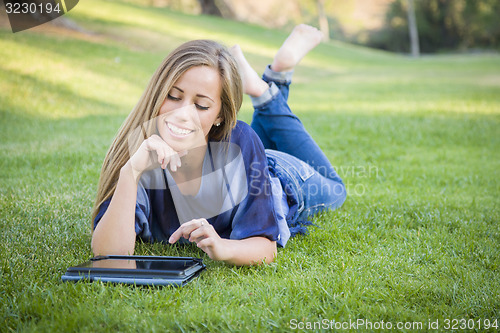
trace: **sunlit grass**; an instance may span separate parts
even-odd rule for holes
[[[342,209],[318,215],[309,235],[293,239],[270,266],[237,268],[213,261],[194,246],[181,247],[139,243],[136,253],[152,255],[191,255],[203,257],[209,269],[184,289],[153,289],[99,284],[63,284],[60,279],[66,268],[90,258],[90,214],[103,157],[120,124],[136,103],[153,72],[168,52],[187,39],[212,37],[229,45],[239,43],[253,66],[261,72],[288,33],[214,18],[184,15],[164,9],[145,8],[116,2],[85,0],[68,15],[93,35],[64,34],[38,29],[15,34],[0,29],[0,305],[1,328],[6,331],[253,331],[290,331],[290,321],[347,320],[363,318],[373,321],[422,321],[449,318],[496,319],[500,302],[499,255],[500,134],[500,56],[495,54],[426,56],[418,60],[336,42],[319,45],[297,69],[289,103],[335,166],[347,185],[349,197]],[[239,118],[250,122],[252,109],[246,98]]]

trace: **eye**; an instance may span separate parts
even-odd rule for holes
[[[169,100],[178,101],[182,98],[175,97],[169,94],[168,93],[167,97]]]
[[[196,108],[200,110],[207,110],[210,108],[208,107],[202,106],[198,104],[195,104]]]

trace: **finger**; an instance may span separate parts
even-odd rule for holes
[[[189,225],[186,223],[183,224],[170,236],[169,243],[171,238],[172,239],[174,243],[180,239],[182,237],[186,239],[189,239],[189,235],[193,232],[193,230],[197,228],[193,225]]]
[[[207,237],[197,243],[197,245],[198,247],[203,249],[212,246],[214,243],[214,239],[209,237]]]
[[[160,142],[160,148],[164,156],[163,166],[164,170],[168,165],[170,165],[170,169],[175,172],[176,171],[178,166],[179,166],[179,162],[177,162],[176,157],[177,153],[160,138],[158,139],[162,142]]]
[[[204,219],[195,219],[185,224],[186,228],[182,236],[192,242],[196,240],[197,236],[193,237],[190,236],[194,234],[199,236],[202,237],[203,233],[203,228],[209,223]]]
[[[181,167],[182,163],[181,162],[181,158],[177,152],[174,156],[176,161],[176,165],[179,167]]]
[[[194,219],[196,220],[191,220],[191,221],[181,225],[171,236],[169,239],[169,243],[173,244],[174,243],[178,241],[181,237],[184,237],[185,239],[189,239],[190,234],[196,229],[203,225],[205,223],[199,219]]]
[[[208,228],[207,229],[206,225],[203,225],[196,229],[192,232],[191,233],[189,237],[189,241],[192,242],[198,243],[200,241],[210,236]]]
[[[172,158],[173,150],[168,146],[164,140],[157,136],[153,137],[155,138],[152,137],[154,141],[154,148],[157,153],[162,157],[161,163],[161,167],[166,170],[167,165],[172,162]]]
[[[159,162],[161,166],[163,169],[166,165],[166,160],[167,156],[164,151],[162,142],[161,141],[157,136],[153,136],[149,138],[150,142],[150,146],[153,151],[157,154],[158,160],[158,164]]]
[[[188,151],[186,150],[179,152],[175,152],[160,136],[156,135],[152,135],[148,140],[148,144],[147,149],[151,151],[155,151],[158,155],[158,163],[160,163],[162,168],[165,169],[169,163],[170,164],[170,168],[174,173],[182,165],[180,157],[187,155]]]
[[[171,244],[173,244],[177,242],[180,238],[182,234],[179,230],[179,227],[170,237],[168,241]]]
[[[170,163],[170,168],[172,172],[176,172],[177,170],[177,165],[174,163]]]
[[[162,150],[156,150],[157,157],[158,163],[162,166],[160,167],[164,168],[165,162],[165,155]]]
[[[173,153],[170,157],[170,168],[173,172],[177,171],[177,168],[180,167],[180,159],[176,153]]]
[[[182,237],[187,238],[183,236],[185,232],[184,229],[185,229],[184,225],[182,225],[170,236],[169,241],[170,244],[174,244],[176,242]]]
[[[210,237],[208,237],[198,242],[197,243],[197,247],[203,250],[204,252],[208,254],[211,259],[212,257],[212,248],[214,245],[214,239]]]
[[[165,155],[164,166],[165,170],[168,164],[169,166],[169,163],[171,167],[172,163],[172,159],[171,150],[168,146],[164,145],[162,146],[163,152]]]
[[[156,136],[151,136],[151,137],[146,140],[145,139],[146,147],[145,145],[146,150],[150,152],[151,162],[153,164],[157,163],[161,165],[163,167],[164,160],[166,155],[162,152],[160,143],[158,142],[158,138],[154,137]]]

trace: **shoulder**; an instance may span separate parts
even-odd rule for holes
[[[260,139],[256,133],[251,126],[246,123],[242,121],[238,120],[236,125],[233,129],[231,133],[231,137],[230,141],[241,146],[249,143],[261,143]]]
[[[242,121],[238,121],[236,126],[231,134],[231,138],[230,140],[231,144],[238,146],[244,159],[246,164],[252,163],[256,161],[261,161],[264,163],[266,160],[265,150],[262,142],[260,138],[250,125]]]
[[[231,156],[235,156],[241,154],[246,163],[252,160],[257,156],[260,158],[265,158],[265,152],[264,147],[259,137],[252,127],[246,123],[238,120],[236,126],[232,129],[229,141],[222,142],[220,141],[214,141],[210,142],[210,147],[213,154],[217,155],[217,152],[221,154],[227,158],[227,154],[229,150]]]

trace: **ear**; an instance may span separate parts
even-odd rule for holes
[[[214,121],[213,126],[218,126],[223,122],[223,118],[221,117],[219,117]]]

